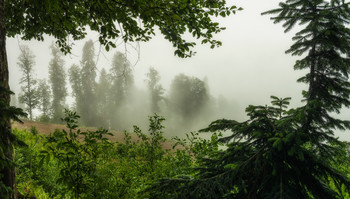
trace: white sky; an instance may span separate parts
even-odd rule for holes
[[[293,65],[297,58],[284,53],[292,43],[291,39],[295,31],[285,34],[281,24],[275,24],[270,20],[270,16],[261,16],[261,12],[271,9],[276,8],[280,0],[237,0],[232,4],[243,7],[243,11],[224,19],[217,19],[226,29],[215,38],[223,42],[223,46],[211,50],[207,44],[203,46],[198,43],[195,49],[197,53],[193,58],[182,59],[174,56],[172,44],[164,40],[160,34],[147,43],[140,43],[140,59],[134,67],[136,85],[140,88],[144,88],[144,80],[150,66],[154,67],[160,72],[163,86],[168,89],[171,81],[175,75],[180,73],[201,78],[207,77],[212,95],[216,97],[222,95],[234,101],[237,107],[234,115],[245,116],[244,109],[249,105],[264,105],[270,102],[270,95],[275,95],[279,97],[292,97],[291,107],[301,106],[301,91],[307,87],[295,81],[302,76],[303,71],[293,71]],[[53,39],[47,37],[45,42],[29,41],[22,41],[16,38],[7,38],[7,52],[10,71],[10,81],[11,89],[17,93],[19,89],[18,81],[20,74],[17,64],[17,60],[19,53],[19,45],[28,45],[36,56],[36,70],[37,78],[46,78],[48,73],[48,65],[51,58],[49,47]],[[81,50],[84,43],[90,39],[96,42],[95,49],[97,55],[99,46],[96,34],[89,34],[85,40],[73,42],[76,44],[71,55],[65,57],[65,68],[67,69],[74,63],[79,64],[81,57]],[[124,46],[122,45],[107,52],[103,50],[99,57],[97,65],[98,69],[104,68],[108,69],[111,63],[112,57],[116,50],[124,52]],[[127,55],[132,64],[137,61],[138,53],[131,48],[127,48],[131,53]],[[350,140],[350,132],[340,132],[336,134],[343,140]],[[341,118],[349,119],[350,111],[344,109]]]

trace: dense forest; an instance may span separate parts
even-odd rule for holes
[[[80,64],[74,64],[65,69],[64,54],[52,44],[50,48],[52,57],[49,66],[49,73],[47,78],[38,80],[35,76],[35,54],[28,46],[21,46],[21,53],[18,58],[17,64],[22,73],[20,80],[21,89],[16,100],[16,95],[12,95],[12,105],[22,107],[28,115],[28,119],[43,122],[61,123],[64,115],[64,108],[76,111],[81,117],[79,121],[81,125],[88,126],[102,127],[108,129],[115,129],[120,131],[129,130],[136,124],[142,127],[147,128],[147,116],[157,113],[167,118],[166,124],[168,132],[173,135],[182,135],[186,132],[199,129],[215,118],[220,117],[232,107],[224,97],[216,98],[210,94],[209,84],[208,80],[186,75],[182,73],[174,77],[168,91],[161,85],[161,76],[155,68],[150,67],[148,73],[143,77],[147,90],[135,87],[133,71],[131,64],[123,53],[117,51],[112,58],[111,66],[99,70],[95,63],[96,54],[93,41],[89,40],[84,44]],[[67,98],[74,99],[69,103]]]
[[[277,8],[266,11],[261,15],[269,15],[274,23],[281,23],[286,33],[296,29],[292,45],[285,52],[298,57],[293,69],[305,71],[297,81],[307,86],[302,92],[302,106],[290,108],[291,97],[272,95],[270,105],[250,105],[246,108],[247,120],[241,121],[231,118],[214,120],[196,132],[189,132],[183,137],[167,138],[166,121],[170,121],[170,129],[177,131],[195,126],[209,116],[215,116],[221,110],[214,97],[210,94],[207,81],[182,74],[175,76],[167,93],[160,83],[161,78],[157,70],[151,67],[145,77],[148,90],[143,91],[135,87],[132,69],[125,55],[119,52],[114,53],[110,70],[97,71],[94,59],[94,46],[91,40],[86,42],[83,48],[80,63],[72,65],[66,70],[64,66],[64,53],[70,53],[69,34],[75,40],[83,39],[86,34],[86,26],[99,33],[99,42],[108,50],[116,45],[111,40],[120,37],[126,42],[148,41],[154,33],[154,26],[158,27],[162,35],[177,49],[173,53],[182,58],[192,57],[195,43],[184,39],[186,32],[214,48],[222,44],[212,37],[223,29],[211,17],[226,17],[243,9],[227,5],[225,0],[211,1],[180,0],[176,1],[123,1],[23,2],[0,0],[0,150],[0,198],[177,198],[206,199],[229,198],[268,199],[323,198],[331,199],[350,198],[350,143],[334,137],[336,130],[350,130],[350,121],[337,118],[343,107],[350,108],[350,83],[348,79],[350,71],[350,3],[343,0],[288,0],[281,2]],[[9,90],[5,44],[6,36],[23,35],[22,39],[32,39],[43,40],[44,33],[57,38],[56,45],[51,46],[52,58],[49,64],[49,77],[45,80],[38,80],[34,77],[35,57],[29,47],[22,46],[18,61],[22,74],[20,81],[22,92],[17,98],[25,110],[10,105],[10,96],[14,93]],[[11,122],[20,122],[23,117],[48,122],[62,122],[66,127],[42,136],[34,126],[29,130],[11,129]],[[148,116],[148,131],[136,125],[130,130],[124,131],[122,139],[114,140],[110,129],[120,130],[129,128],[143,110]],[[66,105],[69,85],[74,101],[73,106]],[[96,130],[81,129],[80,124],[87,126],[101,126]],[[206,140],[202,134],[209,135]],[[119,30],[114,23],[118,22]]]

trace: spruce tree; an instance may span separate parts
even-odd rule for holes
[[[350,13],[349,3],[339,0],[287,0],[276,9],[268,11],[262,14],[273,14],[272,20],[276,23],[282,22],[286,32],[290,31],[295,25],[300,24],[301,28],[292,39],[296,42],[285,52],[302,57],[294,66],[295,70],[304,69],[309,71],[297,81],[309,84],[308,90],[303,92],[305,105],[295,109],[287,109],[290,98],[279,98],[272,96],[272,106],[249,106],[246,111],[250,119],[244,122],[223,119],[215,121],[201,131],[232,131],[232,135],[219,140],[227,144],[227,149],[218,152],[215,156],[202,159],[193,178],[165,179],[159,183],[153,197],[165,196],[159,192],[164,190],[167,198],[250,198],[255,199],[266,198],[270,199],[321,198],[343,198],[342,191],[350,192],[350,179],[332,165],[338,164],[336,157],[339,153],[341,142],[334,137],[334,129],[350,129],[350,123],[334,117],[331,113],[339,113],[342,107],[349,107],[350,84],[348,80],[350,69],[350,30],[347,26]],[[331,188],[330,184],[336,184],[335,189]]]
[[[33,53],[29,48],[28,46],[21,46],[21,54],[19,55],[17,64],[22,72],[22,76],[20,80],[22,95],[19,96],[19,102],[25,104],[25,109],[29,115],[30,120],[33,120],[33,111],[37,106],[39,102],[38,100],[37,89],[36,90],[37,81],[34,76],[34,73],[35,57]]]
[[[284,22],[285,32],[289,31],[298,23],[306,26],[292,38],[296,41],[286,53],[290,53],[295,56],[305,55],[302,59],[298,60],[294,66],[295,70],[308,70],[307,74],[297,80],[300,82],[309,84],[309,89],[302,92],[307,104],[299,110],[305,112],[303,120],[303,131],[311,135],[316,143],[325,140],[333,136],[333,131],[335,128],[344,129],[348,129],[350,125],[349,121],[344,121],[334,118],[330,113],[339,113],[341,108],[350,106],[349,96],[350,92],[350,84],[348,80],[350,61],[349,57],[350,53],[350,29],[345,25],[349,23],[350,11],[349,3],[345,3],[341,0],[333,0],[329,1],[321,0],[304,1],[300,0],[288,1],[285,3],[280,3],[280,8],[268,11],[262,14],[275,14],[276,16],[271,18],[275,23]]]
[[[51,48],[52,58],[49,65],[49,77],[51,86],[52,94],[52,118],[53,122],[60,122],[64,115],[64,109],[65,99],[67,95],[66,80],[66,73],[64,67],[63,53],[56,47],[52,44],[50,48]]]

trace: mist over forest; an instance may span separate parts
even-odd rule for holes
[[[350,2],[343,0],[308,0],[230,1],[222,0],[198,1],[194,0],[172,1],[22,1],[0,0],[0,198],[62,198],[87,199],[92,198],[149,199],[216,199],[220,198],[279,199],[312,199],[316,198],[339,199],[350,199],[350,80]]]
[[[101,67],[96,65],[96,57],[99,53],[91,39],[84,43],[80,56],[75,58],[75,63],[69,66],[65,62],[65,55],[52,43],[49,49],[51,53],[47,77],[39,79],[36,76],[36,61],[40,58],[30,46],[21,45],[16,67],[21,71],[19,80],[20,90],[12,98],[11,103],[24,109],[28,114],[28,119],[45,122],[61,123],[64,116],[64,109],[69,109],[77,112],[80,117],[80,125],[98,127],[120,131],[129,131],[136,125],[144,129],[148,127],[148,117],[156,114],[166,118],[164,124],[167,136],[181,136],[191,131],[196,131],[206,126],[213,120],[230,116],[235,108],[234,102],[222,96],[214,96],[210,89],[210,81],[206,78],[200,78],[183,73],[175,74],[168,89],[162,85],[160,73],[153,67],[149,67],[143,78],[144,88],[136,87],[134,73],[136,69],[128,59],[125,53],[115,51],[111,58],[111,66]]]

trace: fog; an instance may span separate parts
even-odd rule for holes
[[[248,1],[240,0],[233,3],[234,4],[243,7],[243,11],[224,19],[214,19],[227,29],[215,37],[223,42],[223,46],[211,50],[208,45],[200,45],[199,41],[194,50],[198,53],[192,58],[182,59],[174,56],[174,49],[170,43],[164,40],[160,33],[149,42],[124,44],[118,42],[118,47],[107,52],[99,47],[97,34],[90,32],[84,41],[73,41],[74,45],[71,55],[65,56],[65,69],[67,70],[71,65],[80,63],[84,43],[90,39],[94,40],[95,52],[95,59],[98,77],[102,68],[109,70],[112,63],[113,54],[118,51],[124,53],[131,65],[134,76],[135,90],[134,95],[135,107],[139,107],[133,111],[128,111],[126,126],[139,125],[145,127],[150,110],[141,109],[149,98],[147,92],[146,74],[151,66],[157,70],[161,78],[160,83],[165,90],[164,96],[170,96],[169,90],[174,77],[182,73],[190,77],[196,77],[207,82],[210,97],[213,101],[214,108],[209,108],[201,113],[201,117],[196,119],[193,125],[188,126],[185,131],[197,130],[206,126],[210,121],[221,118],[234,119],[240,121],[247,119],[244,110],[249,105],[264,105],[269,103],[271,95],[282,97],[292,97],[291,107],[301,106],[301,91],[306,88],[305,85],[296,82],[297,78],[301,77],[304,71],[293,71],[293,65],[298,58],[284,53],[292,43],[291,39],[295,31],[284,33],[281,24],[275,24],[266,16],[260,16],[261,12],[277,7],[279,0],[273,0],[265,1],[257,0]],[[19,82],[20,72],[17,65],[17,60],[20,53],[19,45],[28,45],[36,56],[35,72],[38,79],[42,79],[48,77],[48,67],[51,57],[49,47],[54,40],[47,36],[45,42],[29,41],[23,41],[18,38],[7,38],[7,52],[10,71],[10,85],[12,90],[18,94],[20,90]],[[173,116],[171,110],[163,114],[167,120],[169,131],[176,132],[176,127],[183,125]],[[344,140],[350,140],[350,132],[337,132],[337,136]],[[350,111],[344,109],[340,117],[346,120],[350,115]],[[67,102],[69,106],[73,105],[75,99],[69,95]],[[68,85],[68,93],[72,92],[70,85]]]

